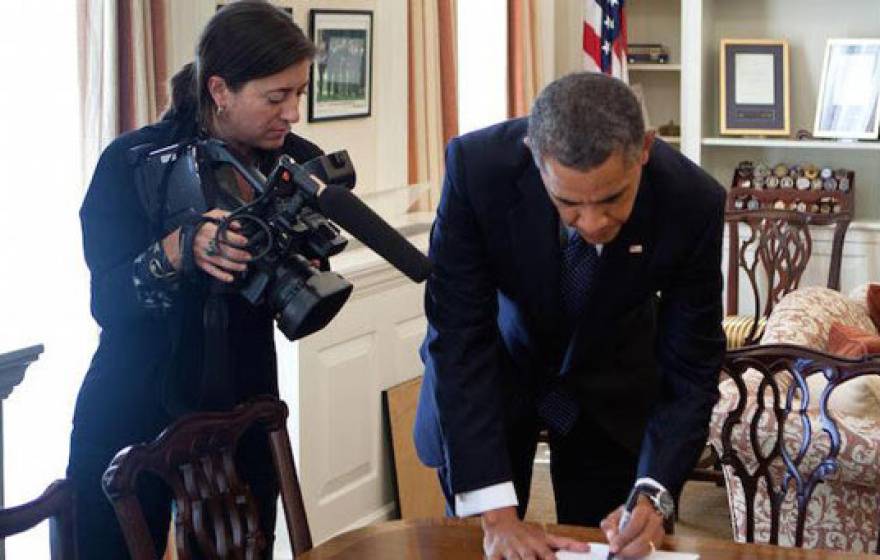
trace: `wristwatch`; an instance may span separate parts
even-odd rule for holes
[[[672,519],[674,512],[674,502],[671,495],[667,490],[648,484],[643,483],[636,486],[634,490],[640,494],[646,496],[650,501],[655,510],[660,513],[664,520],[668,520]]]

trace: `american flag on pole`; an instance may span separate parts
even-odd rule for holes
[[[605,73],[628,82],[628,77],[626,57],[627,42],[626,29],[626,19],[624,13],[624,0],[585,0],[585,6],[583,32],[583,48],[585,55],[585,70]]]

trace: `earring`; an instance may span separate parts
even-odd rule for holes
[[[225,111],[225,107],[221,106],[218,106],[216,110],[216,114],[219,116],[223,114]]]

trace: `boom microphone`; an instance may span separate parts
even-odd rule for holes
[[[393,228],[346,188],[336,184],[330,184],[321,190],[318,199],[321,211],[328,217],[350,233],[415,282],[423,282],[431,273],[431,263],[418,249],[411,244]]]

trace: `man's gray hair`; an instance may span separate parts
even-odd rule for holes
[[[535,101],[528,122],[528,133],[529,143],[538,166],[542,167],[544,157],[552,157],[564,166],[586,171],[604,163],[611,154],[621,150],[626,158],[631,160],[637,157],[643,147],[645,128],[640,103],[630,88],[621,81],[603,74],[582,72],[567,75],[546,86]]]

